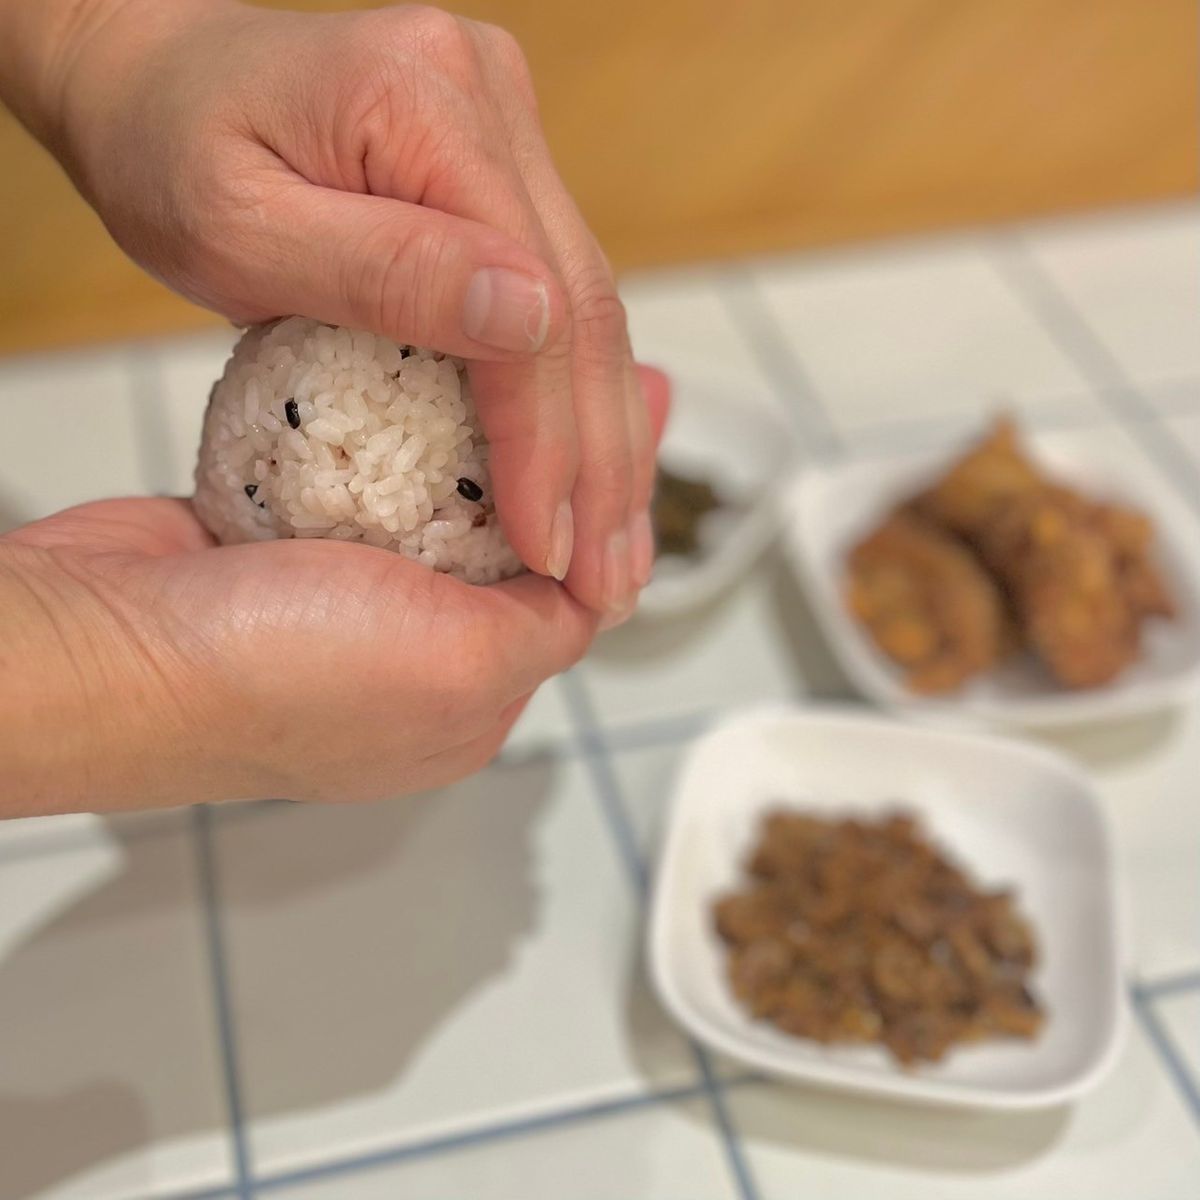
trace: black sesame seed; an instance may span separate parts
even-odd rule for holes
[[[292,429],[298,429],[301,423],[298,409],[298,405],[295,399],[288,399],[285,403],[284,409],[287,421]]]
[[[258,489],[258,484],[246,484],[244,490],[249,499],[253,499]]]
[[[483,496],[483,490],[477,483],[470,479],[464,477],[457,480],[457,491],[463,498],[469,501],[476,502],[480,501]]]
[[[399,353],[402,360],[410,356],[413,352],[411,347],[407,346],[401,346],[399,349]]]

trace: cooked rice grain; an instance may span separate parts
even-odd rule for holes
[[[461,361],[432,351],[400,346],[376,335],[294,317],[245,333],[210,398],[196,473],[195,509],[205,525],[222,544],[288,537],[322,537],[361,542],[392,551],[472,583],[489,583],[517,573],[522,566],[503,534],[494,511],[486,446]]]

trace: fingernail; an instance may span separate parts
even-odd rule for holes
[[[503,268],[485,268],[477,271],[470,281],[465,297],[462,318],[464,332],[471,339],[497,349],[520,352],[538,351],[546,340],[549,324],[549,299],[546,283],[523,273]]]
[[[610,536],[605,552],[603,564],[603,603],[608,610],[620,610],[627,604],[630,584],[630,555],[629,538],[626,530],[622,529],[615,532]]]
[[[563,500],[559,505],[553,518],[550,533],[550,542],[546,565],[547,572],[555,579],[562,581],[568,572],[572,555],[574,539],[574,528],[572,508],[569,500]]]
[[[651,519],[648,511],[643,511],[633,518],[630,526],[631,566],[633,582],[636,587],[640,588],[646,585],[652,574],[655,552],[654,535]]]

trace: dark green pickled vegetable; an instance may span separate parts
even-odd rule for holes
[[[660,467],[657,476],[653,508],[653,519],[659,553],[689,556],[696,554],[698,547],[698,526],[705,515],[721,506],[721,501],[707,481],[685,478]]]

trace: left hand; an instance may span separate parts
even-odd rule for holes
[[[531,574],[487,587],[473,587],[383,550],[347,543],[300,538],[217,548],[182,499],[116,499],[81,505],[0,537],[0,610],[5,618],[0,646],[0,817],[86,809],[141,808],[236,797],[278,796],[323,802],[372,799],[418,791],[457,780],[491,760],[534,689],[583,655],[596,629],[597,616],[555,581]],[[643,369],[655,437],[661,430],[667,403],[665,377]]]

